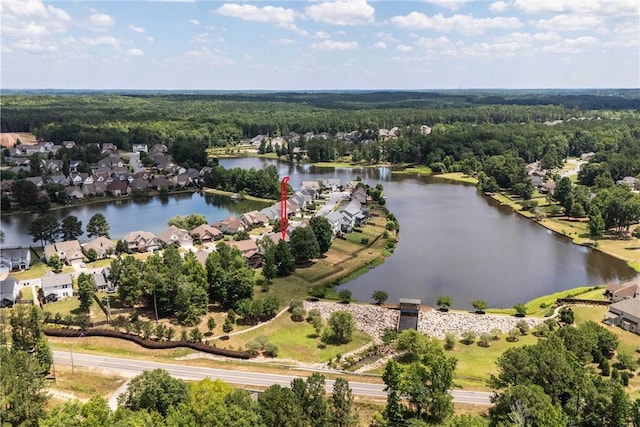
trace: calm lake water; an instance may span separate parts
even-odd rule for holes
[[[546,294],[574,287],[630,280],[637,274],[623,262],[591,249],[574,245],[567,239],[554,234],[478,193],[474,187],[424,178],[392,175],[388,168],[318,168],[277,163],[271,160],[253,158],[221,159],[220,164],[225,167],[259,168],[275,163],[281,176],[289,175],[292,187],[297,188],[303,180],[338,178],[343,182],[360,177],[371,186],[379,182],[384,185],[389,208],[397,217],[401,227],[400,240],[395,253],[383,264],[343,286],[351,290],[355,299],[371,302],[372,291],[383,290],[389,293],[391,302],[401,298],[420,298],[425,304],[434,304],[439,294],[452,296],[454,308],[468,308],[473,299],[484,299],[493,307],[507,307]],[[110,223],[113,239],[137,229],[161,232],[171,216],[201,213],[211,222],[252,209],[259,209],[265,205],[253,202],[234,203],[225,197],[192,193],[138,201],[128,200],[115,204],[100,204],[69,208],[54,212],[61,219],[70,214],[76,215],[85,225],[93,214],[101,211]],[[31,244],[31,238],[26,234],[32,215],[3,216],[2,223],[9,244]]]

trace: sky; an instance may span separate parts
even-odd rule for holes
[[[0,9],[1,89],[114,89],[227,90],[454,89],[487,88],[640,88],[640,0],[509,0],[487,1],[459,0],[386,1],[363,0],[259,1],[83,1],[1,0]]]

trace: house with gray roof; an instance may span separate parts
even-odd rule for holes
[[[210,242],[222,239],[224,236],[222,232],[218,229],[214,227],[207,224],[203,224],[193,229],[190,233],[193,238],[200,241],[202,243]]]
[[[18,281],[15,277],[9,275],[0,281],[0,308],[9,307],[13,306],[18,298],[19,298],[20,292]]]
[[[122,238],[129,252],[152,252],[160,249],[160,244],[156,235],[150,232],[138,230],[129,233]]]
[[[68,273],[63,273],[55,274],[50,272],[41,277],[42,289],[41,287],[44,299],[48,302],[70,297],[73,295],[72,275]]]
[[[93,249],[96,253],[98,259],[104,259],[108,257],[111,253],[115,252],[116,246],[111,240],[106,238],[107,237],[99,236],[81,246],[85,253],[88,251]]]
[[[193,239],[188,230],[183,229],[179,228],[174,225],[171,225],[166,229],[159,233],[157,237],[159,241],[166,245],[175,245],[183,247],[193,245]]]
[[[606,314],[605,323],[612,325],[618,326],[627,331],[635,333],[640,335],[640,299],[636,298],[629,298],[610,305],[608,313]]]
[[[92,283],[94,287],[95,291],[103,291],[112,292],[116,290],[112,283],[109,279],[110,269],[109,267],[105,267],[100,271],[94,271],[91,278]]]
[[[0,252],[0,264],[6,267],[10,271],[20,271],[28,269],[30,266],[31,256],[31,252],[29,248],[13,247],[4,247]]]
[[[44,255],[48,263],[53,255],[57,254],[61,261],[69,265],[83,261],[84,255],[78,240],[73,240],[71,241],[57,242],[53,244],[47,245],[44,248]]]

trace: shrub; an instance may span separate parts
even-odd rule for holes
[[[475,340],[477,336],[475,332],[471,331],[466,331],[462,333],[462,342],[467,345],[468,345],[472,344]]]
[[[352,293],[350,290],[346,289],[342,289],[338,294],[339,297],[342,303],[348,303],[351,301]]]
[[[535,335],[539,337],[544,337],[548,335],[550,331],[548,325],[544,323],[541,323],[536,326],[534,335]]]
[[[512,342],[516,342],[518,341],[518,337],[521,333],[522,332],[518,329],[520,328],[513,328],[508,332],[508,336],[507,341]]]
[[[320,285],[316,285],[311,288],[309,292],[312,297],[319,298],[324,298],[326,295],[327,290],[325,286]]]
[[[497,328],[493,328],[491,331],[491,334],[492,340],[496,341],[500,339],[500,334],[501,336],[502,332],[501,330]]]
[[[630,377],[628,372],[625,371],[621,373],[620,378],[623,385],[624,386],[628,386],[629,384],[629,379]]]
[[[447,332],[445,336],[445,341],[444,348],[447,350],[453,350],[455,346],[457,339],[456,335],[452,332]]]
[[[306,311],[304,307],[298,306],[292,309],[291,312],[291,319],[296,322],[300,322],[304,320],[305,319]]]
[[[482,347],[490,347],[492,338],[491,334],[487,333],[484,333],[480,334],[478,345]]]
[[[526,315],[527,313],[527,309],[525,305],[523,304],[517,304],[512,307],[514,308],[516,312],[516,316],[521,317],[527,316]]]
[[[521,335],[527,335],[528,332],[530,328],[528,323],[526,321],[522,320],[516,324],[516,328],[519,330]]]
[[[488,305],[486,301],[478,299],[479,300],[473,300],[471,304],[473,308],[474,307],[477,313],[484,313],[484,312],[488,307]]]
[[[366,245],[369,243],[369,239],[367,238],[361,238],[361,244]]]
[[[600,362],[599,367],[601,369],[602,375],[606,377],[610,376],[611,373],[610,368],[609,360],[603,357]]]
[[[574,323],[574,319],[575,317],[573,311],[570,307],[562,307],[559,311],[559,316],[561,321],[566,324],[572,324]]]
[[[295,300],[291,300],[288,310],[291,313],[293,313],[293,310],[298,307],[304,308],[304,303],[302,300],[298,299],[293,299]]]
[[[396,340],[398,336],[398,334],[395,328],[386,328],[383,332],[381,339],[382,339],[383,343],[388,344]]]
[[[317,309],[312,309],[308,311],[306,321],[308,322],[312,322],[313,318],[316,317],[321,318],[321,314],[319,310]]]

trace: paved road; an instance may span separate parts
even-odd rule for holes
[[[250,386],[262,386],[267,387],[274,384],[278,384],[282,386],[289,386],[293,378],[300,377],[299,375],[282,375],[257,372],[237,371],[146,361],[87,354],[73,352],[73,366],[83,366],[115,371],[126,377],[132,377],[145,371],[159,368],[167,370],[173,377],[189,380],[198,380],[208,377],[215,379],[220,379],[231,384]],[[452,390],[454,402],[484,405],[490,405],[490,397],[493,393],[458,390]],[[382,398],[386,398],[386,393],[383,389],[385,384],[374,384],[355,382],[350,381],[349,384],[354,395]],[[53,351],[55,363],[71,365],[71,353],[64,351]],[[333,387],[333,380],[326,380],[327,391],[331,391]]]

